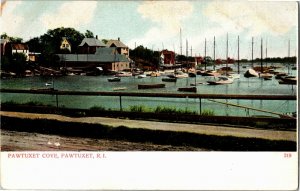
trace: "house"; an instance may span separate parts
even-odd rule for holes
[[[104,47],[106,47],[106,45],[102,42],[99,40],[98,39],[97,35],[96,38],[84,38],[81,43],[78,47],[78,54],[95,54],[97,48]]]
[[[163,49],[160,53],[163,65],[164,64],[170,64],[174,65],[175,63],[175,53],[172,51],[164,50]]]
[[[126,56],[128,59],[129,57],[129,50],[128,46],[126,46],[122,41],[121,43],[120,38],[116,39],[118,40],[108,40],[106,44],[107,47],[115,47],[119,54],[127,55]]]
[[[96,47],[95,52],[94,54],[57,54],[65,67],[83,68],[84,67],[102,67],[104,71],[112,70],[117,71],[126,69],[130,69],[130,62],[128,58],[123,54],[119,54],[116,47]]]
[[[71,45],[65,36],[64,38],[63,36],[62,41],[60,46],[60,50],[68,50],[71,54]]]
[[[9,42],[7,43],[6,43],[4,52],[5,50],[5,55],[10,56],[14,54],[15,53],[21,53],[25,54],[27,60],[28,62],[29,54],[29,48],[27,44],[23,43],[13,43]]]
[[[33,62],[38,62],[39,60],[39,56],[40,58],[41,53],[33,52],[29,52],[28,57],[28,61]]]

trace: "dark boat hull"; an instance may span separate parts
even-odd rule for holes
[[[148,89],[161,88],[165,88],[165,84],[139,84],[138,87],[138,89]]]
[[[178,91],[189,92],[197,92],[197,88],[195,87],[187,87],[185,88],[178,88]]]

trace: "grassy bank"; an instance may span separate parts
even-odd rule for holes
[[[193,111],[186,109],[180,109],[168,107],[161,107],[159,106],[153,109],[140,105],[136,106],[132,106],[127,110],[118,111],[104,108],[105,107],[97,106],[92,107],[89,109],[78,109],[61,107],[59,108],[47,105],[42,105],[41,103],[37,103],[19,104],[12,102],[8,102],[6,103],[2,103],[1,110],[6,111],[14,111],[34,113],[57,114],[75,117],[85,117],[89,116],[94,117],[103,117],[124,118],[133,119],[148,120],[152,120],[170,122],[183,122],[187,123],[210,124],[232,125],[239,126],[250,126],[256,128],[276,129],[285,130],[289,130],[296,131],[296,119],[284,119],[280,118],[260,117],[250,117],[228,116],[215,116],[214,111],[212,110],[203,110],[200,115]]]
[[[243,138],[231,136],[226,136],[208,135],[184,132],[168,131],[143,129],[143,127],[139,128],[129,128],[122,126],[116,127],[112,127],[99,124],[82,123],[74,122],[64,122],[56,120],[34,119],[27,119],[12,117],[2,116],[1,121],[1,128],[4,129],[13,131],[34,132],[45,134],[61,135],[68,136],[83,137],[99,139],[109,139],[145,143],[162,144],[168,144],[178,146],[190,146],[208,149],[208,150],[223,151],[296,151],[296,142],[290,141],[279,141],[254,138]]]

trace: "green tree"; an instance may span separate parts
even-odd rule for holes
[[[48,30],[47,33],[41,36],[41,44],[43,45],[44,49],[44,51],[49,53],[51,54],[58,53],[60,50],[60,46],[62,39],[62,37],[66,37],[67,39],[70,43],[72,48],[70,49],[72,50],[71,53],[75,53],[76,51],[76,49],[83,39],[84,37],[84,35],[78,31],[73,28],[67,28],[61,27],[52,30]]]
[[[12,56],[10,63],[9,70],[14,72],[19,76],[23,75],[26,69],[26,55],[22,53],[14,53]]]
[[[94,38],[94,36],[93,32],[92,32],[88,30],[87,29],[84,35],[86,38]]]
[[[9,36],[5,33],[1,34],[1,39],[8,39],[10,42],[15,43],[22,43],[23,39],[19,37],[13,37]]]

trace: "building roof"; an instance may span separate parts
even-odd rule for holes
[[[84,38],[79,46],[84,46],[86,44],[89,46],[104,47],[106,47],[106,45],[102,42],[99,40],[95,38]]]
[[[119,40],[107,40],[109,41],[105,44],[109,47],[114,47],[123,48],[127,48],[127,46],[118,39]]]
[[[63,43],[65,40],[69,45],[70,43],[66,37],[62,37],[61,43]]]
[[[29,48],[27,44],[19,43],[12,43],[11,46],[13,50],[29,50]]]
[[[95,54],[56,54],[61,58],[59,59],[64,60],[68,62],[101,62],[105,63],[110,62],[129,62],[128,58],[124,55],[122,54],[118,54],[115,48],[109,47],[111,48],[105,47],[103,48],[97,48]]]

